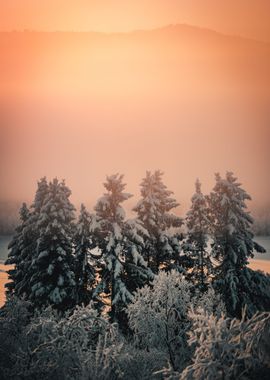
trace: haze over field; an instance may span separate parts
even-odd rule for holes
[[[32,199],[37,179],[44,175],[65,178],[72,190],[74,203],[84,202],[91,207],[102,192],[102,183],[106,174],[117,172],[125,173],[129,191],[138,196],[140,181],[147,169],[159,168],[165,172],[165,182],[183,206],[181,212],[188,207],[196,176],[200,177],[205,193],[213,186],[213,173],[217,171],[233,170],[253,197],[252,210],[265,209],[269,204],[269,134],[270,44],[220,34],[210,30],[183,25],[175,25],[157,29],[127,33],[39,33],[35,32],[13,33],[0,33],[0,50],[3,56],[0,63],[1,147],[1,201],[28,201]]]

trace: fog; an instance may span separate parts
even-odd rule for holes
[[[150,31],[110,34],[88,33],[0,33],[0,48],[3,53],[0,65],[1,165],[0,169],[1,201],[28,202],[33,198],[37,180],[43,176],[65,178],[73,193],[72,198],[76,205],[83,201],[91,208],[103,191],[102,184],[106,175],[117,172],[124,173],[128,191],[139,197],[139,184],[146,170],[160,169],[165,172],[164,180],[181,204],[178,213],[184,212],[188,206],[196,178],[200,177],[205,192],[210,191],[214,183],[214,172],[233,170],[253,198],[251,208],[256,211],[269,206],[269,127],[270,49],[269,45],[235,37],[224,36],[207,30],[183,26],[176,26]],[[137,200],[131,198],[128,208]]]

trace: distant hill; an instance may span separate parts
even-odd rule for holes
[[[148,31],[141,30],[128,33],[114,33],[110,34],[90,32],[0,32],[0,45],[1,57],[0,66],[1,94],[27,94],[46,94],[51,90],[62,93],[112,96],[111,91],[108,87],[108,82],[129,93],[146,96],[152,94],[152,90],[161,90],[166,91],[172,88],[175,94],[184,92],[187,96],[207,84],[209,88],[215,87],[221,83],[242,85],[248,83],[260,91],[269,89],[270,44],[234,36],[228,36],[209,30],[186,25],[173,25]]]

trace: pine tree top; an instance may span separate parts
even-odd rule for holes
[[[38,187],[35,196],[34,202],[31,206],[31,208],[33,208],[35,212],[40,212],[40,211],[42,207],[46,196],[47,196],[49,187],[47,181],[46,177],[42,177],[38,182]]]
[[[121,203],[132,197],[132,194],[124,192],[126,185],[123,181],[123,175],[119,175],[118,173],[113,175],[106,177],[106,181],[104,184],[104,186],[107,191],[97,202],[95,209],[98,218],[122,222],[125,218],[125,214],[124,210],[121,205]]]
[[[191,199],[191,207],[187,214],[186,221],[189,232],[189,236],[197,233],[200,235],[206,235],[208,231],[210,223],[209,213],[209,209],[206,198],[201,190],[201,184],[198,178],[195,183],[195,192]]]
[[[213,214],[217,217],[221,225],[227,225],[228,233],[231,234],[240,230],[247,230],[253,222],[253,219],[248,211],[246,211],[247,206],[246,201],[251,199],[250,195],[243,189],[237,179],[232,172],[227,172],[225,178],[222,178],[218,172],[215,176],[216,182],[213,191],[210,195],[209,199],[212,205]]]
[[[172,209],[177,207],[179,204],[175,199],[170,196],[174,193],[166,188],[168,187],[163,183],[162,178],[163,173],[159,170],[156,170],[153,174],[149,171],[146,172],[146,177],[142,180],[141,187],[141,195],[142,197],[137,204],[133,209],[133,211],[137,212],[140,220],[152,227],[156,226],[162,229],[172,227],[179,227],[182,223],[182,219],[174,215],[169,213]]]
[[[28,208],[26,203],[24,202],[21,207],[19,212],[20,218],[21,221],[24,222],[29,218],[30,212]]]

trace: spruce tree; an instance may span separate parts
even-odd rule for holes
[[[27,230],[27,221],[28,223],[30,213],[26,203],[23,203],[20,212],[20,223],[16,229],[15,234],[12,239],[8,246],[9,252],[5,265],[11,265],[14,267],[8,270],[8,279],[12,281],[5,284],[7,297],[9,297],[13,295],[20,296],[22,295],[21,287],[20,285],[24,279],[25,273],[25,261],[27,254],[27,248],[29,244],[28,236],[26,232]]]
[[[49,185],[47,194],[42,205],[37,222],[37,227],[39,230],[39,236],[37,241],[36,256],[32,264],[34,273],[31,279],[31,299],[37,307],[41,307],[51,305],[58,310],[63,311],[74,306],[75,289],[74,261],[72,240],[73,236],[74,220],[74,208],[69,199],[71,192],[64,182],[60,182],[55,178]]]
[[[35,258],[36,253],[37,249],[37,244],[40,232],[38,222],[44,202],[48,194],[48,185],[46,177],[44,177],[39,180],[37,184],[37,188],[33,204],[31,205],[29,217],[27,222],[26,235],[27,233],[29,243],[27,249],[27,254],[24,261],[24,268],[25,266],[24,275],[24,279],[22,282],[21,287],[26,297],[30,297],[31,291],[30,285],[32,276],[35,274],[35,270],[32,264]]]
[[[186,217],[187,235],[187,251],[192,260],[191,273],[190,271],[191,277],[195,284],[198,285],[201,290],[205,290],[207,287],[207,280],[212,271],[212,264],[209,252],[207,250],[207,246],[210,224],[209,210],[207,201],[201,190],[201,184],[198,179],[195,184],[195,192],[191,199],[191,207]]]
[[[48,185],[46,177],[42,177],[38,182],[38,185],[34,200],[33,204],[31,205],[31,209],[32,209],[34,214],[38,217],[40,213],[46,197],[48,192]]]
[[[146,284],[148,284],[150,280],[154,280],[154,275],[152,271],[148,266],[143,256],[143,251],[148,234],[141,222],[137,219],[130,219],[125,222],[123,233],[124,235],[125,269],[124,277],[126,284],[131,293],[132,293]]]
[[[249,275],[250,269],[247,268],[249,258],[254,256],[253,251],[265,252],[265,250],[253,241],[253,234],[251,229],[253,220],[246,208],[246,201],[251,200],[251,198],[241,186],[232,172],[227,172],[224,179],[218,174],[216,174],[216,183],[212,193],[210,195],[209,200],[211,211],[213,239],[212,250],[212,254],[218,264],[215,270],[215,274],[214,285],[223,296],[228,313],[232,316],[241,316],[243,307],[246,306],[248,310],[254,310],[253,306],[250,302],[250,289],[255,285],[251,283],[253,277]]]
[[[86,207],[82,204],[81,206],[79,218],[76,228],[74,239],[75,249],[75,271],[76,293],[76,303],[80,305],[86,305],[90,302],[92,295],[95,282],[96,272],[95,268],[96,266],[96,261],[95,257],[91,254],[91,250],[94,246],[91,236],[91,226],[93,217],[87,212]]]
[[[141,222],[146,230],[148,235],[145,242],[144,257],[149,267],[156,273],[157,273],[160,267],[169,269],[169,268],[181,265],[179,239],[176,234],[173,235],[169,233],[169,229],[179,227],[182,225],[182,219],[169,212],[179,205],[175,199],[170,196],[174,193],[168,190],[162,181],[162,172],[156,170],[153,174],[147,170],[146,176],[141,183],[141,199],[133,209],[137,214],[138,218]]]
[[[145,262],[141,256],[139,246],[143,244],[142,234],[139,225],[134,221],[126,221],[124,209],[121,204],[133,195],[123,192],[126,186],[123,182],[123,175],[116,175],[108,176],[104,185],[107,191],[98,201],[95,207],[97,220],[99,224],[99,228],[96,233],[99,248],[102,254],[103,268],[101,275],[101,281],[98,287],[97,292],[103,291],[109,295],[111,310],[111,317],[112,321],[121,321],[123,317],[123,309],[133,298],[132,291],[138,286],[142,284],[143,280],[150,275]]]
[[[46,177],[43,177],[39,182],[33,203],[29,211],[24,203],[20,213],[22,224],[18,227],[17,232],[10,244],[11,252],[11,257],[15,250],[22,253],[16,258],[17,262],[14,269],[14,274],[17,273],[16,278],[16,284],[14,283],[13,291],[15,295],[19,297],[23,296],[27,298],[30,296],[31,291],[30,286],[30,282],[33,272],[32,262],[34,258],[37,246],[37,242],[39,235],[39,230],[37,223],[43,203],[48,191],[48,186]],[[15,260],[13,259],[8,261],[8,264]],[[15,248],[19,246],[19,250]]]

